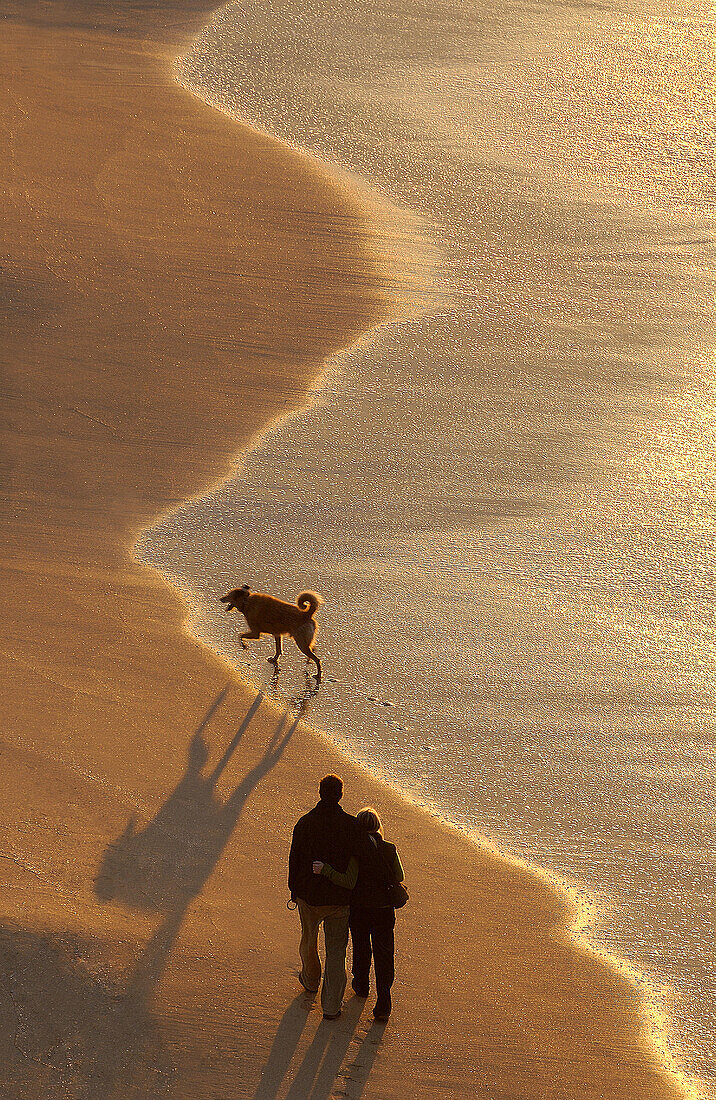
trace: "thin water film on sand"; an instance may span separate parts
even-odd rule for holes
[[[228,484],[178,513],[144,539],[141,552],[205,602],[196,629],[237,660],[236,635],[213,600],[230,586],[246,582],[290,599],[306,585],[323,592],[321,650],[330,677],[315,705],[314,717],[379,770],[436,806],[449,820],[486,834],[574,881],[602,906],[597,940],[636,962],[666,989],[670,1012],[693,1069],[716,1078],[716,977],[708,936],[714,856],[712,789],[714,758],[713,486],[715,427],[713,327],[713,13],[707,8],[669,11],[637,3],[587,7],[517,2],[489,10],[457,2],[385,6],[371,0],[344,9],[326,4],[230,7],[221,13],[180,66],[181,78],[200,95],[292,144],[316,152],[430,221],[443,259],[439,293],[450,301],[410,323],[385,327],[369,346],[343,356],[304,415],[270,431]]]

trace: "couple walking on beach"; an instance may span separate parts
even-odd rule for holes
[[[294,829],[289,859],[289,891],[298,908],[301,921],[300,953],[302,969],[298,979],[308,992],[318,992],[322,971],[318,951],[318,932],[323,923],[325,942],[325,967],[321,996],[324,1019],[332,1020],[340,1016],[346,981],[346,955],[349,927],[353,944],[352,987],[357,996],[368,997],[371,959],[374,963],[377,998],[373,1013],[376,1020],[387,1021],[391,1011],[391,989],[394,977],[395,886],[405,878],[396,847],[384,841],[380,834],[381,824],[376,812],[368,807],[354,817],[342,810],[343,781],[336,775],[326,775],[319,784],[320,802],[298,821]]]

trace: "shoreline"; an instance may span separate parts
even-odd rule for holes
[[[332,749],[346,759],[346,764],[363,771],[387,790],[432,819],[436,826],[473,845],[476,849],[542,880],[545,887],[570,905],[571,914],[565,921],[566,930],[574,937],[585,954],[599,959],[617,975],[627,976],[643,1005],[654,1051],[693,1091],[687,1094],[699,1100],[704,1096],[695,1081],[689,1085],[685,1069],[680,1063],[680,1044],[670,1034],[668,1011],[658,1007],[660,997],[646,975],[626,958],[612,953],[593,942],[586,930],[597,907],[580,886],[555,872],[523,858],[473,829],[461,826],[445,817],[437,806],[406,789],[374,769],[327,731],[302,718],[302,724],[308,727],[314,736],[329,743]],[[333,164],[317,153],[282,139],[248,120],[237,119],[216,100],[202,94],[199,88],[181,78],[176,71],[181,60],[179,56],[175,61],[175,80],[193,95],[227,117],[276,142],[279,147],[291,149],[326,172],[327,181],[335,183],[337,190],[348,189],[349,170],[338,163]],[[195,499],[211,495],[234,476],[252,450],[259,448],[266,437],[277,430],[287,421],[300,419],[313,406],[315,398],[311,397],[303,404],[269,422],[238,452],[235,468],[192,498],[181,502],[180,508]],[[423,315],[416,313],[400,317],[390,317],[367,330],[349,345],[326,360],[312,387],[317,399],[326,380],[331,373],[341,374],[340,358],[372,340],[385,325],[409,324]],[[169,570],[150,564],[178,591],[187,611],[186,632],[226,664],[228,670],[252,691],[262,691],[261,685],[253,680],[216,644],[191,629],[191,606]],[[354,199],[368,201],[372,195],[387,208],[394,200],[372,187],[369,181],[356,176]],[[269,696],[266,703],[280,713],[280,700]],[[414,218],[416,224],[423,220],[420,214],[400,210],[401,215]],[[146,532],[162,523],[161,516],[140,533],[138,543]],[[385,282],[390,282],[390,267],[386,256]],[[438,287],[433,287],[432,301],[438,300]],[[378,218],[380,208],[377,203],[372,214]],[[141,564],[146,564],[136,552],[136,546],[133,552]],[[425,302],[432,298],[425,287]],[[222,11],[226,5],[221,5],[212,14]]]
[[[592,938],[587,930],[599,906],[586,895],[588,889],[550,869],[517,854],[501,843],[446,817],[443,810],[426,796],[412,792],[355,753],[344,739],[304,719],[315,736],[326,741],[353,766],[361,769],[389,790],[434,820],[437,825],[472,843],[477,848],[542,879],[546,888],[569,902],[574,911],[568,927],[585,953],[599,957],[617,973],[625,974],[644,1004],[656,1052],[665,1054],[665,1062],[687,1081],[688,1074],[682,1063],[682,1046],[670,1024],[668,1005],[671,994],[665,989],[660,995],[650,977],[627,958],[600,944],[598,936]],[[182,87],[229,118],[297,153],[319,167],[339,191],[354,189],[354,199],[368,202],[375,197],[374,217],[380,217],[378,202],[392,207],[393,198],[339,162],[332,162],[323,155],[262,128],[260,124],[240,117],[223,106],[219,98],[210,95],[177,72],[183,59],[178,57],[175,66],[175,76]],[[341,374],[341,357],[372,341],[385,325],[410,324],[425,314],[410,313],[403,317],[389,318],[366,331],[353,343],[327,360],[306,403],[266,424],[238,454],[236,468],[198,494],[198,498],[211,496],[236,475],[252,451],[261,448],[266,438],[279,430],[286,421],[301,419],[320,399],[321,390],[330,376]],[[250,671],[234,663],[232,655],[215,640],[192,629],[191,618],[201,603],[199,593],[193,610],[185,590],[169,569],[147,562],[177,588],[187,608],[187,633],[204,645],[252,690],[260,690],[260,684],[250,676]],[[424,288],[424,300],[436,302],[439,296],[438,288]],[[423,216],[409,210],[400,210],[399,214],[415,219],[416,224],[424,221]],[[389,260],[386,254],[385,282],[391,282]],[[161,525],[163,517],[159,517],[141,535]],[[437,241],[430,241],[436,255],[438,250]],[[280,702],[276,695],[275,704],[278,713]],[[696,1085],[695,1096],[703,1096]],[[180,509],[191,501],[181,501]],[[213,15],[225,10],[223,5]]]
[[[84,520],[93,503],[92,486],[85,501],[60,496],[49,514],[59,530],[69,530],[66,571],[77,579],[65,605],[51,587],[42,592],[43,602],[53,600],[49,624],[62,623],[60,638],[73,638],[73,662],[57,669],[46,657],[47,624],[38,613],[38,629],[26,646],[31,674],[24,684],[26,699],[39,715],[37,730],[27,743],[39,799],[48,820],[57,821],[56,837],[19,832],[19,851],[34,849],[53,886],[48,896],[36,893],[21,874],[16,889],[36,901],[32,921],[43,943],[23,940],[17,950],[37,968],[38,982],[58,982],[62,968],[53,969],[55,945],[42,938],[47,927],[70,928],[102,958],[111,972],[122,974],[136,952],[137,917],[116,907],[98,906],[88,886],[99,849],[124,829],[127,805],[159,806],[176,776],[175,715],[195,715],[200,700],[208,704],[226,679],[226,664],[187,631],[184,602],[158,571],[132,565],[131,517],[151,513],[155,524],[162,493],[168,498],[177,483],[167,476],[165,488],[140,495],[132,507],[109,469],[100,485],[100,499],[111,505],[105,535],[89,539]],[[574,1018],[575,1005],[564,1003],[564,980],[570,980],[573,925],[566,899],[515,860],[477,848],[468,855],[472,842],[442,819],[426,823],[442,835],[425,837],[425,818],[432,815],[346,757],[343,770],[362,795],[379,797],[389,808],[416,894],[406,918],[418,945],[428,949],[445,935],[453,953],[444,959],[445,971],[426,984],[421,952],[409,955],[408,932],[402,931],[403,966],[410,981],[378,1057],[374,1051],[364,1095],[399,1096],[406,1069],[421,1066],[421,1096],[457,1096],[455,1081],[461,1081],[478,1096],[494,1095],[494,1088],[514,1089],[514,1096],[547,1095],[567,1098],[575,1084],[569,1066],[577,1050],[595,1076],[582,1082],[583,1061],[578,1078],[586,1096],[602,1095],[606,1086],[625,1098],[686,1096],[680,1081],[659,1066],[663,1050],[639,1040],[638,1022],[646,1012],[644,1000],[635,1011],[636,988],[586,945],[579,980],[589,1008],[589,974],[601,996],[591,1006],[590,1035],[596,1024],[593,1014],[608,988],[613,1019],[602,1020],[603,1040],[635,1057],[635,1064],[601,1065],[598,1041],[593,1055],[581,1047],[580,1028],[562,1038],[558,1025]],[[182,895],[182,907],[154,931],[141,922],[146,941],[133,965],[133,991],[144,990],[142,1005],[156,1012],[171,1040],[176,1096],[236,1095],[232,1072],[240,1071],[251,1095],[261,1060],[277,1069],[307,1055],[307,1042],[279,1052],[275,1064],[265,1042],[286,1007],[294,965],[296,929],[275,909],[283,891],[281,855],[286,824],[304,806],[317,772],[344,758],[327,735],[304,725],[293,733],[303,750],[297,757],[295,742],[283,744],[281,757],[266,784],[250,789],[254,808],[251,823],[244,817],[238,832],[246,851],[255,853],[264,829],[272,829],[266,850],[273,866],[267,883],[253,873],[241,850],[229,847],[202,894]],[[277,716],[268,699],[260,705],[258,735],[251,729],[231,764],[242,762],[247,777],[266,760],[265,739]],[[450,1023],[430,1017],[438,993],[447,1000],[457,980],[463,982],[462,1001],[476,1007],[457,1043],[448,1030]],[[256,982],[255,967],[247,968],[240,948],[236,952],[236,926],[255,942],[255,912],[267,915],[259,951],[264,972],[275,980],[273,991]],[[565,941],[540,980],[549,984],[532,988],[535,957],[528,952],[523,935],[541,920],[544,927],[533,942],[548,951],[551,940]],[[223,427],[227,438],[196,473],[182,475],[206,485],[211,473],[239,452],[230,449],[231,417]],[[218,989],[205,990],[196,963],[208,942],[215,944],[213,959],[220,977]],[[14,821],[30,822],[22,793],[30,789],[26,761],[12,764],[20,781],[13,795]],[[97,599],[106,605],[108,588],[127,609],[109,620],[118,640],[94,616]],[[202,1061],[215,1035],[210,1024],[217,1021],[228,1068],[206,1068]],[[84,464],[107,445],[107,434],[88,442],[74,434],[69,448],[77,448]],[[495,980],[511,972],[513,987],[500,989],[501,1005],[486,1004],[484,978]],[[496,884],[511,884],[513,890],[498,891],[513,922],[512,938],[504,932],[505,911],[491,912],[488,905]],[[62,864],[51,841],[73,857],[73,876],[65,882],[68,892],[57,891]],[[144,1096],[153,1095],[156,1060],[152,1051],[147,1059],[134,1059],[146,1075]],[[244,711],[252,696],[232,668],[233,693],[229,698]],[[34,688],[38,675],[61,686],[58,699],[49,704]],[[111,1095],[126,1095],[126,1067],[114,1065]],[[455,910],[481,918],[474,929],[455,927]],[[541,1007],[547,1013],[531,1038],[527,1010]],[[172,402],[157,390],[157,433]],[[103,742],[109,727],[122,731],[119,755]],[[241,990],[238,1008],[241,1022],[233,1050],[226,1020],[236,1026],[238,974]],[[502,966],[475,957],[479,943],[500,956]],[[88,795],[81,777],[84,771],[100,784],[100,796]],[[27,905],[4,913],[6,922],[27,921]],[[204,1034],[196,1038],[192,1024],[202,1010],[208,1014]],[[87,624],[92,623],[89,654],[102,654],[101,662],[85,662]],[[217,712],[225,740],[233,716]],[[98,986],[89,983],[100,1014],[105,1006]],[[28,527],[26,555],[36,553],[33,528]],[[148,448],[149,472],[164,442],[159,437],[157,449]],[[222,739],[209,727],[212,753],[218,753]],[[107,1059],[111,1050],[93,1035],[94,1048]],[[9,728],[25,729],[22,719],[11,711]],[[160,652],[150,661],[145,643],[153,639]],[[426,930],[417,919],[420,904],[430,920]],[[357,1055],[349,1032],[343,1053]],[[66,810],[74,801],[81,809],[79,821]],[[89,564],[98,572],[93,587],[86,571]],[[42,765],[54,761],[54,774],[44,776]],[[79,778],[66,778],[67,767],[79,769]],[[277,815],[276,792],[287,804]],[[285,400],[296,398],[295,387],[288,385]],[[361,1035],[363,1046],[374,1044],[365,1030]],[[19,607],[22,588],[11,589]],[[98,400],[92,410],[102,413],[105,402]],[[69,346],[73,346],[75,327],[69,326]],[[110,391],[107,407],[113,410],[115,397]],[[125,204],[122,216],[128,219],[132,209]],[[474,1073],[478,1055],[482,1060],[477,1078]],[[107,709],[97,717],[97,700]],[[256,382],[249,373],[245,390]],[[82,254],[70,257],[81,267]],[[134,761],[143,759],[142,775]],[[524,962],[513,954],[526,951]],[[85,385],[80,372],[78,393]],[[30,397],[39,391],[31,384]],[[258,421],[263,410],[253,410]],[[333,1069],[341,1072],[342,1059]]]
[[[301,723],[316,740],[325,742],[346,767],[362,772],[375,784],[385,789],[386,796],[397,798],[428,819],[431,827],[442,830],[509,868],[517,869],[540,881],[544,889],[554,895],[555,899],[567,905],[563,925],[565,931],[584,955],[599,962],[617,978],[626,978],[641,1005],[654,1053],[684,1085],[687,1100],[707,1100],[711,1095],[696,1078],[690,1077],[682,1061],[682,1047],[670,1024],[667,992],[659,993],[649,977],[625,956],[621,956],[602,946],[588,930],[599,907],[588,895],[587,889],[554,871],[524,858],[474,829],[457,823],[444,816],[439,806],[402,786],[350,751],[350,746],[302,715]],[[282,707],[280,698],[264,692],[265,686],[247,676],[240,667],[232,663],[231,656],[191,628],[191,607],[180,585],[173,580],[171,572],[149,564],[178,592],[187,612],[185,631],[189,639],[197,641],[226,666],[227,673],[246,689],[261,694],[267,708],[272,708],[276,717],[280,717]]]

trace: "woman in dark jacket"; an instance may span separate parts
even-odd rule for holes
[[[345,874],[339,874],[329,864],[314,862],[314,872],[323,874],[336,884],[352,889],[350,904],[350,928],[353,948],[352,987],[357,996],[368,997],[371,960],[374,962],[377,998],[373,1013],[376,1020],[385,1021],[391,1014],[391,989],[394,979],[394,937],[395,911],[390,899],[389,888],[393,883],[404,881],[404,872],[395,846],[385,841],[381,835],[381,821],[373,808],[365,808],[356,815],[359,823],[366,831],[369,842],[359,863],[352,857]]]

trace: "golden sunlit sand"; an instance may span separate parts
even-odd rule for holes
[[[113,14],[104,4],[2,5],[7,16],[0,48],[7,78],[2,279],[5,299],[4,510],[6,514],[2,821],[2,1094],[9,1097],[393,1097],[488,1097],[492,1100],[667,1100],[688,1094],[650,1038],[647,1011],[633,982],[573,936],[573,906],[537,874],[469,842],[341,756],[322,735],[276,710],[184,631],[186,610],[162,576],[136,564],[130,551],[142,526],[227,473],[236,455],[270,420],[301,403],[325,359],[389,314],[389,302],[365,211],[305,158],[238,125],[193,97],[173,81],[170,58],[209,13],[200,3],[147,3]],[[298,920],[286,907],[286,863],[292,823],[315,802],[318,779],[331,770],[344,776],[346,809],[376,804],[403,858],[412,899],[398,918],[395,1010],[387,1027],[374,1026],[364,1002],[348,997],[341,1021],[325,1025],[297,984]]]

